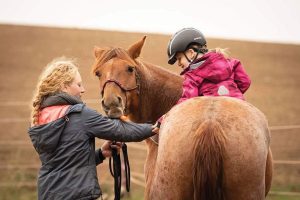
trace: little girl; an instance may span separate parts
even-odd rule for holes
[[[168,46],[168,63],[172,65],[177,61],[178,66],[184,70],[180,73],[184,76],[183,87],[183,92],[181,97],[176,104],[178,104],[190,98],[200,96],[227,96],[237,98],[244,100],[244,96],[243,95],[249,87],[251,82],[250,78],[249,78],[239,60],[227,57],[225,50],[221,49],[208,50],[206,44],[206,40],[203,34],[198,30],[194,28],[183,28],[172,36]],[[162,123],[163,117],[158,120],[158,124]]]

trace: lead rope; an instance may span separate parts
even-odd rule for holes
[[[122,179],[121,178],[121,161],[120,154],[118,154],[117,149],[113,148],[112,149],[112,158],[109,159],[109,167],[111,175],[114,177],[114,182],[115,200],[120,200],[121,188]],[[124,142],[122,145],[122,149],[124,158],[125,171],[126,185],[126,189],[128,193],[130,189],[130,168],[127,150],[127,146]],[[114,144],[115,144],[115,142],[111,143]],[[113,158],[113,161],[110,161],[112,160]]]
[[[130,190],[130,167],[128,155],[127,149],[127,145],[124,143],[123,142],[122,148],[124,161],[125,169],[126,186],[126,191],[129,192]]]

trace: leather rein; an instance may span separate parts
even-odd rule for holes
[[[109,166],[110,172],[114,179],[114,184],[115,200],[119,200],[121,199],[121,195],[122,175],[122,170],[121,157],[117,150],[118,149],[112,148],[112,156],[109,160]],[[125,170],[126,187],[126,191],[129,192],[130,190],[130,167],[127,149],[127,145],[124,143],[122,143],[123,159]],[[113,144],[116,144],[114,141]]]

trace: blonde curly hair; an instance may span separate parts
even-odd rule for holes
[[[46,97],[59,93],[61,90],[62,86],[72,83],[75,77],[78,72],[78,65],[74,59],[64,57],[56,58],[46,66],[44,70],[41,74],[33,96],[32,102],[31,121],[32,126],[38,124],[38,121],[41,104]]]

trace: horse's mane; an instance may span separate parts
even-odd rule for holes
[[[147,91],[149,97],[155,97],[154,99],[148,98],[143,98],[143,102],[150,105],[153,103],[162,109],[167,108],[166,112],[176,103],[180,96],[181,92],[181,80],[182,80],[180,76],[173,73],[159,66],[147,62],[139,61],[141,60],[136,60],[137,63],[139,63],[139,67],[137,69],[138,73],[141,77],[141,91]]]

